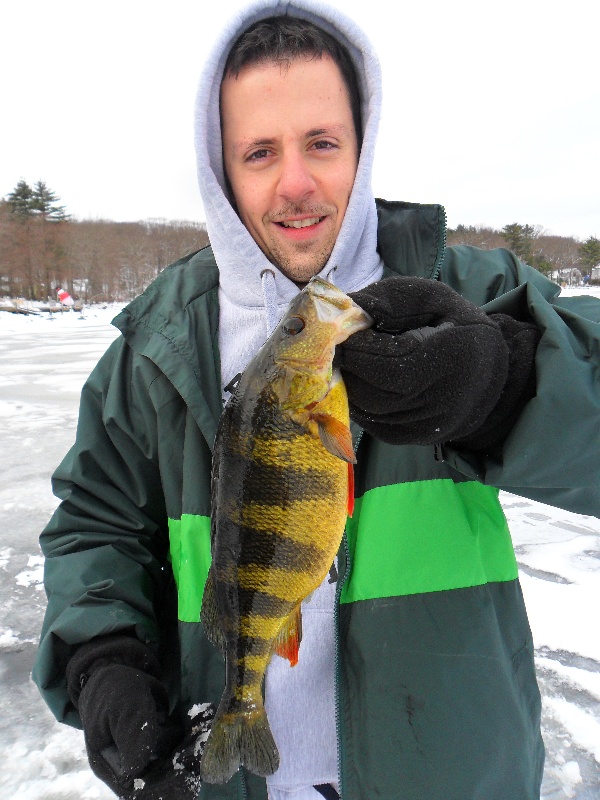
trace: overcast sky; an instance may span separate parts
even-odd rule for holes
[[[505,0],[501,2],[449,0],[330,0],[361,24],[379,52],[384,78],[383,116],[373,178],[374,193],[385,198],[444,204],[450,226],[487,224],[498,228],[514,221],[543,226],[548,232],[583,239],[600,233],[600,62],[598,43],[600,4],[594,0],[573,0],[560,4],[539,0]],[[45,180],[75,217],[126,220],[153,218],[204,220],[196,179],[192,127],[194,95],[202,65],[215,36],[234,10],[246,4],[237,0],[171,0],[160,2],[136,0],[29,0],[25,2],[3,2],[0,14],[1,102],[0,195],[5,196],[19,180]]]

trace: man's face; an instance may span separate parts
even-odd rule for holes
[[[298,283],[305,283],[324,267],[332,251],[346,211],[357,168],[358,148],[348,93],[339,69],[331,58],[325,55],[319,59],[298,59],[285,66],[270,63],[246,67],[237,78],[229,76],[224,79],[221,90],[222,135],[225,167],[240,218],[262,251],[288,277]]]

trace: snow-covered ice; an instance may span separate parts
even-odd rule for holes
[[[29,678],[45,607],[38,536],[57,503],[50,490],[50,475],[74,440],[79,394],[84,380],[117,333],[110,323],[120,306],[86,308],[82,317],[78,312],[31,317],[0,312],[0,466],[3,478],[0,484],[0,602],[3,612],[0,621],[0,797],[8,800],[114,800],[114,795],[93,775],[87,764],[82,733],[56,723]],[[543,800],[600,800],[600,540],[600,519],[563,511],[503,492],[501,499],[511,527],[536,647],[537,670],[543,697],[543,724],[547,755]],[[564,292],[600,295],[599,287]]]
[[[85,309],[83,316],[73,311],[53,315],[23,316],[0,311],[0,468],[2,476],[0,487],[0,604],[3,610],[0,620],[0,797],[18,800],[114,800],[114,796],[93,774],[87,765],[82,733],[57,723],[45,706],[29,676],[37,644],[46,601],[43,589],[43,561],[36,537],[58,503],[51,492],[49,477],[74,440],[80,390],[86,377],[118,332],[109,324],[121,306]]]

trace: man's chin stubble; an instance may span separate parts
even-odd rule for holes
[[[301,265],[289,254],[272,249],[270,253],[270,259],[281,272],[293,282],[302,284],[306,283],[323,269],[327,263],[332,252],[332,248],[317,253],[308,265],[303,259]]]

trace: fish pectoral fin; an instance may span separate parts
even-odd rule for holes
[[[301,607],[300,603],[292,612],[286,620],[279,632],[274,643],[274,652],[278,655],[289,660],[291,667],[295,666],[298,662],[299,648],[302,636],[302,628]]]
[[[333,455],[341,459],[350,463],[356,463],[356,458],[353,450],[351,433],[349,427],[331,415],[321,412],[314,412],[309,417],[317,423],[320,438],[325,448]]]
[[[354,493],[355,488],[354,477],[354,468],[352,463],[348,463],[348,486],[347,509],[347,516],[352,517],[353,515],[355,502]]]
[[[214,580],[214,573],[210,568],[205,585],[201,609],[200,619],[208,639],[214,645],[225,655],[225,649],[226,645],[224,636],[218,613]]]

